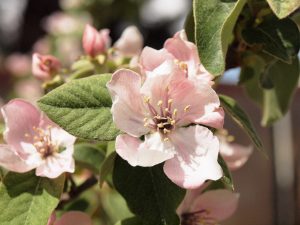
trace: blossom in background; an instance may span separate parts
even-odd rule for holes
[[[222,170],[217,161],[219,150],[219,141],[208,128],[200,125],[204,125],[219,128],[223,127],[224,114],[220,106],[219,98],[210,85],[204,84],[197,86],[190,80],[186,78],[185,71],[171,60],[165,62],[166,66],[165,74],[163,71],[152,76],[146,76],[143,83],[141,75],[129,70],[122,69],[114,73],[111,80],[107,85],[113,100],[112,112],[114,121],[119,129],[126,133],[119,135],[116,139],[116,150],[119,155],[133,166],[152,166],[160,163],[166,161],[164,165],[164,172],[173,182],[182,187],[187,188],[196,188],[203,184],[206,179],[216,180],[222,177]],[[145,135],[145,140],[141,141],[139,137]],[[196,125],[186,127],[191,124]]]
[[[1,110],[5,121],[6,127],[4,134],[4,139],[7,144],[0,144],[0,166],[2,166],[8,170],[21,173],[36,169],[36,175],[52,178],[55,178],[65,172],[74,172],[74,160],[72,156],[73,154],[74,143],[76,138],[57,126],[47,118],[44,114],[40,112],[31,104],[21,99],[16,99],[3,106]]]
[[[32,72],[35,77],[39,79],[44,81],[48,80],[52,78],[54,74],[58,73],[61,67],[61,63],[60,62],[56,57],[49,55],[41,55],[37,53],[34,53],[32,57]]]
[[[220,153],[225,161],[227,165],[230,170],[236,170],[243,166],[247,161],[253,151],[253,146],[244,146],[236,143],[232,143],[232,136],[228,136],[226,131],[222,130],[225,132],[218,132],[217,135],[219,139],[220,143]]]
[[[48,221],[47,225],[92,225],[92,221],[90,217],[85,213],[78,211],[71,211],[64,213],[60,219],[57,219],[55,213],[52,213],[52,214]]]
[[[186,76],[191,80],[199,84],[203,83],[212,85],[214,82],[212,81],[214,77],[210,73],[206,71],[202,64],[201,64],[196,45],[193,43],[188,41],[186,34],[184,30],[183,30],[176,33],[173,37],[166,40],[164,44],[164,48],[159,50],[154,49],[149,47],[145,47],[141,54],[140,59],[140,64],[141,68],[144,73],[148,73],[154,71],[157,73],[162,69],[165,70],[164,62],[167,60],[173,60],[177,64],[184,70],[186,71]]]
[[[188,190],[184,199],[180,205],[177,210],[177,214],[180,216],[182,225],[214,225],[219,224],[219,222],[223,221],[233,215],[237,208],[239,199],[239,193],[234,193],[228,190],[223,189],[211,190],[203,192],[203,187],[193,190]]]
[[[115,42],[114,47],[120,54],[124,56],[131,57],[136,56],[140,54],[143,47],[143,37],[139,30],[134,26],[128,26],[123,32],[120,38]]]
[[[83,48],[86,54],[92,56],[90,57],[94,57],[99,54],[105,53],[110,46],[111,42],[111,40],[109,34],[110,31],[107,29],[103,29],[99,31],[98,31],[93,27],[91,25],[87,24],[84,31],[82,40]]]
[[[29,55],[18,53],[13,53],[6,58],[5,63],[5,67],[12,75],[20,77],[25,76],[30,74],[31,70],[31,59]]]

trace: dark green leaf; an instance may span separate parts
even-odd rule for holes
[[[104,161],[100,169],[100,178],[99,183],[101,188],[102,186],[109,174],[111,174],[113,171],[114,165],[116,154],[116,152],[112,152],[112,153],[108,155],[106,159]]]
[[[300,1],[298,0],[267,0],[271,8],[278,17],[278,18],[282,18],[286,17],[298,8],[300,7]]]
[[[275,16],[270,19],[265,19],[262,23],[255,27],[245,29],[242,33],[244,39],[250,46],[261,45],[264,52],[269,54],[288,63],[291,63],[293,58],[296,56],[299,50],[300,42],[300,37],[298,27],[290,18],[279,20]]]
[[[113,173],[113,181],[116,188],[126,200],[128,205],[132,212],[139,216],[142,220],[144,225],[179,225],[179,219],[175,211],[185,195],[185,191],[174,184],[166,177],[163,171],[162,164],[152,167],[132,167],[125,161],[117,156]]]
[[[21,174],[10,172],[6,175],[3,181],[0,185],[0,225],[38,225],[47,224],[48,219],[58,204],[63,188],[65,177],[63,175],[56,179],[50,179],[43,177],[38,177],[34,175],[34,171],[32,171],[27,173]]]
[[[226,189],[232,189],[230,190],[234,191],[234,186],[233,181],[230,170],[229,169],[226,163],[222,157],[223,156],[219,155],[218,160],[218,162],[222,168],[223,172],[223,176],[220,180]]]
[[[202,63],[207,70],[211,73],[215,75],[219,75],[224,72],[225,66],[225,58],[227,53],[228,45],[232,42],[233,38],[233,30],[239,15],[241,12],[247,0],[194,0],[195,33],[196,42],[201,60]]]
[[[240,127],[246,132],[253,142],[257,148],[258,150],[263,151],[263,147],[262,143],[253,126],[248,116],[247,115],[237,103],[234,99],[228,96],[223,95],[219,95],[222,106],[225,110]]]
[[[52,120],[70,133],[78,137],[87,139],[108,140],[113,140],[117,135],[119,131],[116,128],[113,122],[110,108],[112,104],[110,96],[106,87],[106,83],[110,80],[111,75],[107,74],[103,74],[75,80],[65,84],[50,92],[38,101],[39,106],[48,116]]]
[[[185,26],[186,35],[187,33],[188,40],[194,43],[195,43],[195,24],[194,20],[193,11],[191,11],[186,18],[184,28]]]
[[[76,144],[74,150],[74,158],[78,164],[82,165],[82,166],[92,170],[96,173],[98,173],[103,162],[105,158],[105,154],[104,151],[91,144],[85,143],[79,143],[81,144]]]

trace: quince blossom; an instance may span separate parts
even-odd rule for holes
[[[217,161],[219,150],[219,142],[217,137],[207,128],[200,125],[212,126],[220,129],[223,125],[224,114],[220,107],[219,99],[216,93],[209,85],[205,84],[195,86],[194,82],[186,78],[186,72],[172,61],[167,61],[168,67],[165,73],[159,73],[146,76],[143,83],[141,75],[130,70],[122,69],[114,73],[111,80],[107,85],[113,100],[112,112],[114,121],[117,127],[126,133],[119,135],[116,139],[116,152],[132,166],[152,166],[166,161],[164,165],[164,173],[175,183],[184,188],[196,188],[203,184],[207,179],[216,180],[222,177],[222,170]],[[145,134],[143,141],[139,138]],[[192,126],[187,126],[191,124],[195,124]]]
[[[194,190],[188,190],[184,199],[180,205],[177,210],[177,214],[181,217],[181,225],[214,225],[218,224],[231,216],[236,210],[238,205],[239,195],[238,193],[234,193],[228,190],[223,189],[211,190],[204,192],[202,191],[206,185],[202,185],[204,186]]]
[[[48,221],[47,225],[92,225],[92,221],[90,217],[85,213],[78,211],[69,211],[62,215],[63,216],[59,219],[57,219],[55,213],[52,213],[52,214]]]
[[[83,48],[86,54],[92,56],[90,57],[94,57],[107,51],[108,48],[110,47],[111,41],[109,34],[109,30],[107,29],[103,29],[98,32],[95,28],[88,24],[87,24],[84,31],[82,40]]]
[[[48,119],[45,115],[40,112],[31,104],[21,99],[16,99],[3,106],[1,110],[6,124],[6,128],[4,134],[4,139],[7,144],[0,144],[0,166],[2,166],[8,170],[21,173],[36,169],[36,175],[51,178],[55,178],[65,172],[74,172],[74,160],[72,156],[74,144],[76,138],[60,128]]]
[[[49,55],[41,55],[37,53],[34,53],[32,57],[32,72],[35,77],[41,80],[45,81],[51,79],[53,75],[59,71],[61,67],[61,63],[60,62],[56,57]]]
[[[187,77],[191,80],[198,83],[206,83],[211,85],[215,82],[212,81],[214,77],[210,73],[206,71],[203,65],[201,64],[196,45],[193,43],[188,41],[186,34],[184,30],[175,33],[174,37],[170,38],[165,41],[163,49],[157,50],[149,47],[145,47],[141,54],[140,59],[140,63],[141,69],[144,73],[148,73],[154,71],[157,73],[161,71],[162,69],[165,70],[164,62],[167,60],[172,60],[187,72]]]

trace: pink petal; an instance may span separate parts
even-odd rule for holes
[[[123,69],[117,71],[112,75],[112,79],[107,85],[113,100],[113,104],[112,109],[113,119],[117,127],[121,130],[135,137],[139,137],[149,132],[149,129],[144,126],[145,111],[142,97],[140,93],[141,83],[141,79],[140,75],[132,71]]]
[[[244,146],[234,143],[228,143],[227,141],[220,139],[220,153],[225,161],[230,170],[236,170],[243,166],[247,161],[253,151],[253,146]]]
[[[22,173],[27,172],[33,169],[34,167],[35,166],[29,165],[23,160],[21,158],[18,154],[7,145],[0,145],[0,166],[1,166],[10,171]]]
[[[37,167],[36,171],[36,175],[51,178],[55,178],[61,175],[62,173],[67,172],[73,173],[75,169],[74,160],[72,156],[73,152],[73,146],[68,146],[64,151],[60,153],[56,153],[52,156],[48,156],[44,161],[44,163]]]
[[[48,221],[47,225],[54,225],[54,223],[56,220],[56,215],[54,211],[49,218]]]
[[[187,189],[194,189],[199,187],[207,180],[219,180],[222,176],[222,169],[218,163],[219,143],[218,138],[214,136],[210,130],[201,126],[197,125],[188,127],[176,129],[169,136],[176,149],[176,155],[174,158],[167,161],[164,166],[164,171],[169,178],[175,183],[180,186]]]
[[[61,64],[59,60],[55,57],[51,55],[41,55],[37,53],[34,53],[32,57],[32,74],[37,78],[41,80],[48,80],[52,78],[53,73],[57,73],[60,68],[61,68]]]
[[[145,47],[142,52],[140,56],[140,64],[142,68],[142,70],[147,71],[152,71],[163,63],[164,61],[174,59],[174,57],[165,50],[164,49],[158,50],[149,47]]]
[[[26,157],[21,146],[21,142],[30,142],[34,136],[34,132],[33,127],[37,127],[39,126],[41,114],[33,105],[23,100],[19,99],[16,99],[11,101],[7,104],[1,109],[6,125],[6,129],[4,133],[4,138],[6,142],[16,150],[21,157]],[[30,137],[25,137],[25,135],[30,135]]]
[[[121,39],[118,39],[114,45],[114,46],[117,50],[121,52],[122,55],[130,57],[137,55],[141,52],[143,45],[143,37],[142,35],[137,28],[138,27],[132,26],[128,26],[123,32],[120,38]]]
[[[190,211],[191,213],[203,210],[207,210],[209,214],[207,216],[211,218],[212,218],[218,222],[220,222],[228,218],[233,215],[233,214],[236,210],[238,205],[239,195],[228,190],[221,189],[219,190],[207,191],[200,195],[196,198],[195,199],[193,204],[191,204]]]
[[[158,132],[145,136],[145,141],[143,142],[138,138],[133,137],[128,135],[119,135],[116,139],[116,152],[132,166],[137,166],[150,167],[158,164],[173,157],[174,155],[174,148],[170,143],[162,141],[159,133]]]
[[[92,225],[92,221],[90,217],[85,213],[78,211],[70,211],[66,213],[62,215],[62,217],[55,222],[54,225]]]

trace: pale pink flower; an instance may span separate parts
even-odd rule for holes
[[[31,59],[29,55],[18,53],[14,53],[12,54],[6,58],[5,65],[6,69],[15,76],[21,76],[19,77],[25,76],[30,74],[31,68]]]
[[[110,37],[109,36],[109,30],[107,29],[103,29],[98,32],[95,28],[88,24],[87,24],[85,28],[82,40],[83,48],[86,54],[92,56],[90,57],[94,57],[99,54],[104,53],[105,53],[108,48],[110,47],[111,41]]]
[[[85,213],[78,211],[71,211],[64,213],[60,219],[57,219],[55,213],[52,213],[52,214],[48,221],[47,225],[92,225],[92,221],[90,217]]]
[[[136,56],[140,54],[142,50],[143,44],[143,37],[142,35],[137,28],[138,27],[132,26],[128,26],[123,32],[121,36],[116,42],[114,45],[114,48],[118,51],[119,51],[121,55],[125,56],[130,57]]]
[[[47,118],[44,114],[40,112],[31,104],[21,99],[16,99],[3,106],[1,110],[6,124],[6,128],[4,134],[4,139],[7,144],[0,145],[0,165],[11,171],[22,173],[35,169],[36,169],[36,176],[42,176],[51,178],[55,178],[65,172],[74,172],[74,160],[72,156],[74,144],[76,138],[57,126]]]
[[[238,193],[234,193],[228,190],[223,189],[211,190],[207,191],[203,193],[203,186],[198,189],[192,190],[188,190],[185,197],[183,201],[177,210],[177,214],[181,217],[181,225],[214,225],[232,216],[236,210],[238,205],[239,195]]]
[[[178,32],[171,38],[167,39],[164,45],[164,48],[160,50],[156,50],[149,47],[145,47],[141,54],[140,59],[140,64],[143,71],[147,72],[152,71],[156,69],[160,66],[167,60],[172,59],[177,64],[185,71],[188,78],[195,82],[200,83],[206,83],[211,85],[215,82],[212,81],[214,77],[209,73],[205,69],[201,63],[199,57],[196,45],[193,43],[188,41],[186,34],[184,30]]]
[[[41,55],[37,53],[34,53],[32,57],[32,72],[35,77],[43,81],[51,79],[60,69],[61,68],[61,64],[59,60],[55,57],[51,55]]]
[[[227,165],[230,170],[236,170],[240,168],[245,164],[252,153],[253,151],[253,146],[244,146],[236,143],[232,143],[230,142],[223,136],[218,135],[218,136],[220,143],[220,153],[225,161]]]
[[[206,179],[216,180],[222,177],[222,170],[217,161],[219,150],[219,141],[208,128],[201,126],[201,124],[219,128],[223,126],[224,114],[220,107],[219,98],[213,89],[208,85],[203,84],[196,87],[193,82],[186,78],[183,71],[171,61],[169,61],[172,72],[167,74],[152,74],[152,76],[147,76],[143,83],[140,75],[130,70],[121,69],[114,73],[111,80],[107,85],[113,99],[112,114],[117,127],[126,133],[118,136],[116,140],[116,152],[132,166],[152,166],[166,161],[164,167],[164,171],[169,178],[175,183],[184,188],[195,188],[201,185]],[[142,141],[138,138],[144,135],[146,140]],[[197,125],[186,127],[186,126],[192,124]]]

